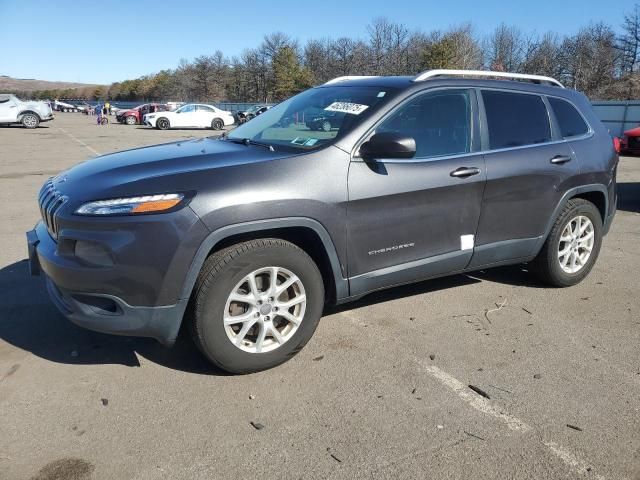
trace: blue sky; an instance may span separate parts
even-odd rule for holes
[[[603,0],[537,0],[533,2],[486,0],[458,0],[454,2],[438,0],[323,0],[319,1],[261,0],[208,1],[202,0],[157,1],[135,0],[72,1],[68,0],[0,0],[0,74],[21,78],[99,83],[109,83],[177,66],[181,58],[190,59],[219,49],[229,56],[240,53],[243,49],[257,46],[266,32],[282,31],[303,42],[309,38],[348,36],[365,37],[367,23],[375,17],[384,16],[414,29],[443,29],[470,20],[480,35],[488,33],[500,22],[516,25],[526,31],[572,33],[590,22],[604,21],[618,29],[624,12],[633,9],[634,0],[620,0],[610,3]]]

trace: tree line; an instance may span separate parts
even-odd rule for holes
[[[413,75],[423,70],[440,68],[463,69],[483,69],[545,75],[559,79],[566,86],[582,91],[592,99],[623,99],[640,98],[640,9],[638,5],[625,15],[617,33],[611,25],[601,22],[585,25],[572,35],[561,35],[555,32],[531,33],[514,26],[502,24],[485,36],[480,36],[470,22],[445,30],[417,31],[382,17],[374,20],[367,26],[365,38],[348,37],[312,39],[302,43],[281,31],[266,35],[259,46],[244,51],[238,56],[227,57],[220,51],[188,61],[183,59],[176,68],[101,87],[77,90],[30,92],[30,96],[42,98],[74,98],[122,100],[268,102],[277,102],[309,87],[343,75]]]

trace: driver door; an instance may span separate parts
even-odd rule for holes
[[[384,287],[462,270],[467,266],[473,254],[474,240],[479,221],[486,174],[484,160],[479,148],[479,133],[477,118],[477,104],[474,91],[466,89],[443,89],[420,94],[406,101],[383,120],[375,129],[375,133],[394,132],[413,138],[416,143],[416,155],[410,159],[375,158],[367,161],[357,157],[352,160],[348,177],[349,200],[348,205],[348,266],[352,296]]]

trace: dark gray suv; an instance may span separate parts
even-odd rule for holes
[[[373,291],[433,277],[524,262],[547,283],[561,288],[579,283],[592,269],[615,212],[617,154],[609,133],[594,114],[586,97],[546,77],[488,72],[432,71],[413,77],[342,77],[288,99],[219,139],[197,139],[109,154],[80,164],[45,182],[38,198],[43,219],[27,234],[32,274],[43,272],[52,301],[73,323],[98,331],[151,337],[171,346],[184,320],[199,348],[214,364],[230,372],[245,373],[276,366],[296,354],[312,336],[326,304],[347,302]],[[316,115],[319,110],[340,119],[335,129],[313,130],[305,124],[305,114]]]

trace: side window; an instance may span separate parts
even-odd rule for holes
[[[486,90],[482,92],[488,127],[490,149],[497,149],[537,144],[547,142],[552,139],[547,109],[541,97],[537,95]]]
[[[376,129],[376,133],[385,132],[396,132],[413,137],[416,142],[416,158],[425,158],[461,154],[470,152],[471,146],[471,105],[469,92],[465,90],[445,90],[424,94],[408,102],[390,116]]]
[[[561,131],[561,135],[565,138],[582,135],[588,132],[589,128],[583,118],[573,105],[564,100],[552,97],[548,97],[548,100],[553,110]]]
[[[195,112],[195,106],[193,105],[187,105],[178,110],[182,113],[188,113]]]
[[[211,112],[215,112],[213,111],[215,110],[210,107],[203,105],[197,105],[197,111]]]

